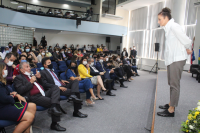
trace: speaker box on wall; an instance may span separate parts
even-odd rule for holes
[[[76,25],[81,25],[81,18],[76,18]]]
[[[106,42],[109,43],[110,43],[110,37],[106,37]]]
[[[95,5],[95,0],[91,0],[91,5]]]
[[[155,43],[155,51],[158,52],[159,52],[159,43]]]
[[[122,37],[120,37],[120,43],[122,43]]]

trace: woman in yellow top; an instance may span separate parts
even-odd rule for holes
[[[101,46],[97,48],[97,53],[99,53],[103,51],[101,47]]]
[[[104,100],[100,95],[101,87],[103,91],[106,91],[106,89],[103,84],[103,82],[100,75],[96,76],[91,76],[90,73],[90,68],[88,63],[87,65],[87,58],[83,57],[81,61],[79,66],[78,67],[78,71],[80,75],[81,79],[90,78],[90,79],[92,83],[92,84],[97,85],[97,97],[99,98],[93,98],[90,100],[95,100],[99,99],[100,100]]]
[[[48,51],[46,47],[45,49],[46,55],[46,57],[52,57],[52,56],[51,52]]]

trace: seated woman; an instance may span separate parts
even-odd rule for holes
[[[27,61],[29,62],[31,69],[33,68],[37,68],[37,65],[33,62],[33,58],[31,54],[30,53],[27,57]]]
[[[89,99],[94,99],[96,98],[93,91],[93,86],[90,80],[91,79],[87,79],[81,80],[81,76],[80,78],[78,71],[77,64],[75,61],[71,61],[70,66],[69,64],[69,69],[65,71],[67,79],[74,80],[79,80],[79,90],[84,90],[86,93],[86,99],[85,103],[88,105],[91,105],[96,104],[94,102]]]
[[[24,49],[24,53],[25,51],[27,55],[31,54],[32,56],[32,62],[37,63],[38,63],[38,60],[36,56],[32,51],[32,50],[29,46],[25,46]]]
[[[83,57],[83,53],[82,55],[81,50],[79,50],[77,55],[80,57]]]
[[[57,62],[59,61],[63,61],[62,58],[61,54],[60,53],[59,48],[55,48],[54,51],[53,55],[53,59]]]
[[[72,57],[73,55],[72,52],[72,51],[69,47],[67,51],[67,52],[66,56],[67,55],[69,61]]]
[[[99,53],[103,52],[102,48],[101,47],[101,46],[97,48],[97,53]]]
[[[24,97],[23,97],[16,93],[18,92],[10,92],[6,85],[6,79],[5,79],[8,73],[6,69],[6,65],[2,62],[0,62],[0,120],[7,120],[12,121],[19,122],[19,124],[17,124],[13,132],[14,133],[20,133],[24,132],[26,133],[30,133],[30,127],[34,119],[36,111],[36,105],[33,103],[27,103]],[[15,98],[18,99],[19,102],[15,102]]]
[[[63,61],[67,60],[67,55],[66,57],[65,50],[63,49],[61,49],[60,52],[61,55],[63,60],[65,60]]]
[[[97,97],[99,98],[92,98],[93,100],[97,100],[97,99],[101,100],[105,100],[101,97],[100,92],[102,87],[103,92],[104,91],[106,91],[106,89],[103,84],[103,82],[100,75],[96,76],[91,76],[90,73],[90,68],[88,63],[87,65],[87,58],[83,57],[81,61],[79,66],[78,67],[78,71],[80,75],[81,79],[83,79],[90,78],[90,79],[92,83],[92,84],[97,85]]]
[[[47,48],[43,49],[45,50],[45,57],[52,57],[51,51],[50,53]]]
[[[37,55],[38,61],[38,63],[41,63],[42,59],[47,56],[46,55],[44,48],[42,51],[41,49],[41,53],[39,53],[38,57]]]

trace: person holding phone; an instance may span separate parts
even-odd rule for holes
[[[36,105],[33,103],[27,103],[24,97],[23,97],[16,92],[12,91],[9,90],[6,84],[6,79],[8,72],[6,69],[6,67],[5,63],[1,62],[0,63],[0,120],[7,120],[19,122],[18,126],[17,124],[13,132],[14,133],[21,133],[23,132],[30,133],[30,127],[34,119],[36,111]],[[15,99],[18,99],[19,102],[15,102]]]

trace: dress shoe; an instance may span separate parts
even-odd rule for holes
[[[116,90],[118,89],[112,88],[112,90]]]
[[[104,100],[104,98],[101,98],[101,99],[97,96],[95,96],[99,99],[97,100]]]
[[[175,113],[176,112],[171,113],[167,110],[169,109],[166,110],[162,112],[158,112],[157,114],[158,116],[167,117],[174,117]]]
[[[79,103],[84,102],[75,95],[71,95],[68,99],[70,100],[68,101],[72,101],[76,103]]]
[[[127,88],[128,88],[128,86],[120,85],[120,87]]]
[[[95,102],[92,101],[92,103],[90,103],[86,101],[85,102],[87,106],[92,105],[96,104],[95,103]]]
[[[106,83],[110,83],[114,80],[112,79],[105,79],[104,82]]]
[[[117,96],[111,92],[107,92],[106,95],[113,96]]]
[[[136,76],[141,76],[138,74],[136,74]]]
[[[165,104],[165,105],[162,106],[161,104],[159,107],[161,109],[168,109],[169,108],[169,104]]]
[[[57,123],[56,125],[51,124],[51,130],[62,131],[66,131],[66,128],[62,127]]]
[[[85,114],[84,114],[79,111],[76,113],[73,112],[73,117],[85,118],[89,115]]]
[[[49,108],[48,113],[53,115],[58,116],[62,115],[62,112],[60,111],[55,107],[51,108]]]

